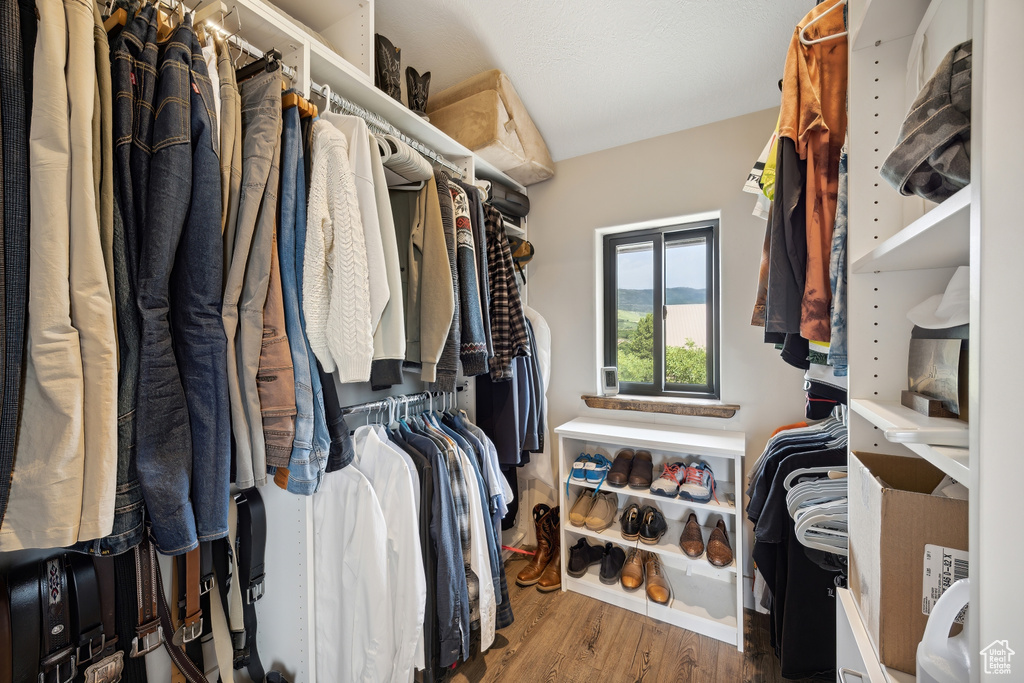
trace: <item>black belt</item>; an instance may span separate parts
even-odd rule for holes
[[[39,683],[71,683],[77,674],[75,655],[75,647],[72,642],[71,623],[71,607],[69,599],[67,573],[67,559],[65,555],[39,562],[38,568],[38,588],[40,596],[40,606],[42,642],[41,657],[39,664]]]
[[[105,648],[105,635],[102,619],[102,611],[98,580],[92,560],[88,557],[81,555],[68,555],[68,576],[67,577],[71,596],[76,609],[72,610],[72,633],[77,635],[76,650],[76,664],[80,666],[91,662],[101,654]]]
[[[0,683],[12,683],[13,667],[13,648],[11,640],[10,598],[5,576],[0,573]]]
[[[34,563],[14,568],[9,577],[10,607],[12,624],[17,622],[18,628],[11,631],[11,644],[14,655],[13,660],[13,683],[38,683],[41,620],[40,615],[40,597],[37,567]]]
[[[264,594],[264,571],[266,532],[266,515],[263,501],[257,490],[252,489],[235,495],[238,512],[237,557],[237,575],[243,595],[243,617],[245,629],[245,646],[240,652],[236,650],[234,667],[238,669],[245,667],[252,681],[263,683],[266,675],[257,650],[257,621],[255,604]]]

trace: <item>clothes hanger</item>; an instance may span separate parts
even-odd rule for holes
[[[835,466],[827,466],[825,467],[817,467],[803,468],[793,471],[784,479],[784,489],[788,491],[792,488],[794,481],[799,477],[814,474],[821,474],[826,475],[832,471],[845,471],[848,469],[844,466],[839,467]]]
[[[848,31],[844,31],[819,38],[811,40],[806,37],[806,31],[812,26],[820,21],[826,16],[838,8],[847,6],[848,0],[839,0],[837,3],[800,29],[799,38],[802,44],[809,46],[837,39],[848,35]]]
[[[236,71],[236,82],[241,82],[262,73],[278,71],[281,64],[282,55],[277,49],[271,49],[260,58],[242,67]]]
[[[103,24],[105,32],[109,34],[114,29],[118,27],[123,27],[126,25],[128,18],[128,12],[123,8],[119,7],[105,19]]]

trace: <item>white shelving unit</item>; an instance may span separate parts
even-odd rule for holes
[[[1024,644],[1024,628],[1015,596],[1016,568],[1024,564],[1024,547],[1006,540],[1006,520],[1014,518],[1023,471],[1016,417],[1024,410],[1018,365],[1005,359],[1005,342],[1024,336],[1024,319],[1010,312],[1024,286],[1020,257],[1024,251],[1014,170],[1024,137],[1014,124],[1024,103],[1024,85],[1013,75],[1024,58],[1018,27],[1024,23],[1024,3],[1014,0],[849,0],[850,49],[849,112],[849,342],[851,417],[850,448],[923,458],[970,489],[969,520],[971,682],[983,680],[980,650],[995,639]],[[879,169],[892,148],[917,87],[908,71],[912,49],[923,35],[922,72],[926,80],[953,45],[972,39],[971,170],[970,185],[920,216],[921,199],[903,197],[879,176]],[[969,377],[968,396],[970,423],[926,418],[899,405],[900,390],[905,389],[910,331],[906,311],[931,295],[942,293],[956,266],[971,265]],[[856,614],[852,596],[841,592],[840,613]],[[877,683],[901,678],[881,671],[864,679]],[[858,641],[862,653],[873,653],[866,633]]]
[[[915,676],[881,665],[875,655],[869,634],[860,615],[855,599],[848,589],[838,589],[837,626],[837,680],[842,683],[915,683]]]
[[[569,480],[570,495],[560,486],[562,574],[562,590],[572,590],[734,645],[743,651],[742,578],[739,566],[744,555],[742,525],[743,507],[736,504],[735,483],[742,481],[742,459],[746,450],[744,433],[585,418],[577,418],[558,427],[561,481],[567,481],[572,463],[580,452],[600,453],[612,460],[621,448],[644,449],[652,452],[655,479],[659,476],[665,461],[705,459],[715,473],[717,502],[701,504],[653,494],[648,490],[602,486],[601,490],[616,493],[619,508],[612,526],[600,531],[570,525],[567,513],[578,496],[592,491],[598,484]],[[582,536],[592,544],[613,543],[627,550],[634,547],[659,554],[673,596],[667,606],[648,601],[644,587],[629,593],[617,582],[609,586],[599,580],[599,567],[593,567],[580,579],[568,576],[568,550]],[[719,519],[725,521],[735,560],[730,566],[719,568],[710,564],[705,557],[688,558],[677,543],[691,511],[698,516],[705,542]],[[654,545],[622,539],[619,518],[622,510],[631,503],[656,506],[668,521],[668,532]]]
[[[920,218],[898,232],[852,264],[852,272],[861,273],[955,267],[969,265],[970,243],[969,237],[971,188],[967,186],[941,204],[937,205]]]

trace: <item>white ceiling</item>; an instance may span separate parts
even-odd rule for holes
[[[484,70],[498,67],[508,75],[557,161],[779,105],[778,86],[794,25],[815,5],[814,0],[482,0],[375,0],[375,30],[401,49],[401,65],[432,72],[431,91],[436,92]],[[284,6],[318,6],[311,27],[320,31],[336,21],[329,9],[336,3],[295,0],[278,0]]]

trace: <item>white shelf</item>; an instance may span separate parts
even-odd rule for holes
[[[745,451],[745,434],[730,431],[681,427],[634,422],[616,421],[593,418],[576,418],[556,428],[555,432],[564,437],[637,448],[643,448],[668,451],[684,454],[705,455],[733,458],[743,458]]]
[[[853,51],[872,46],[877,41],[885,42],[914,34],[931,0],[901,0],[895,3],[890,0],[868,0],[861,3],[851,3],[850,26],[850,40]]]
[[[838,665],[852,668],[865,676],[864,683],[913,683],[917,680],[914,675],[892,669],[881,664],[874,650],[871,639],[852,594],[848,589],[838,589],[837,614],[849,625],[848,636],[850,640],[843,639],[838,627],[843,623],[837,623],[837,634],[839,638]],[[855,652],[844,651],[844,648],[853,648]],[[852,666],[855,660],[857,664]],[[851,676],[851,680],[857,677]]]
[[[969,449],[965,447],[939,446],[933,446],[925,444],[908,444],[906,446],[912,451],[966,487],[970,487],[970,474]]]
[[[598,541],[602,544],[609,542],[620,546],[635,547],[660,554],[665,564],[717,580],[731,581],[737,573],[736,561],[725,567],[716,567],[708,562],[705,554],[697,558],[690,558],[683,552],[678,543],[685,522],[668,521],[668,530],[657,544],[649,545],[638,540],[628,540],[622,537],[619,516],[622,510],[619,510],[612,525],[603,531],[595,531],[585,527],[577,527],[568,522],[564,528],[568,533],[584,536]],[[711,529],[702,526],[702,535],[706,545]]]
[[[881,430],[888,441],[907,445],[914,444],[919,445],[968,447],[968,424],[961,420],[950,418],[934,418],[925,416],[894,401],[880,401],[864,399],[853,399],[850,404],[853,411],[865,418]],[[935,452],[932,457],[944,457],[941,452]]]
[[[740,634],[737,624],[734,587],[730,584],[694,574],[689,576],[685,572],[663,565],[665,576],[671,587],[672,597],[667,605],[661,605],[647,599],[645,585],[632,592],[625,591],[618,582],[612,585],[603,584],[599,578],[599,568],[593,566],[580,578],[563,576],[563,586],[568,590],[572,590],[659,620],[736,645]]]
[[[888,239],[869,253],[855,261],[852,266],[852,272],[863,273],[953,267],[969,264],[970,203],[971,189],[967,186]]]
[[[713,499],[708,503],[698,503],[685,500],[677,497],[671,498],[651,493],[649,489],[635,489],[627,487],[619,488],[609,487],[606,482],[602,487],[601,491],[611,491],[654,503],[680,506],[695,510],[707,510],[724,515],[736,515],[735,498],[735,485],[731,482],[717,482],[716,492],[719,503]],[[569,485],[591,489],[596,489],[598,485],[590,482],[570,480]]]

